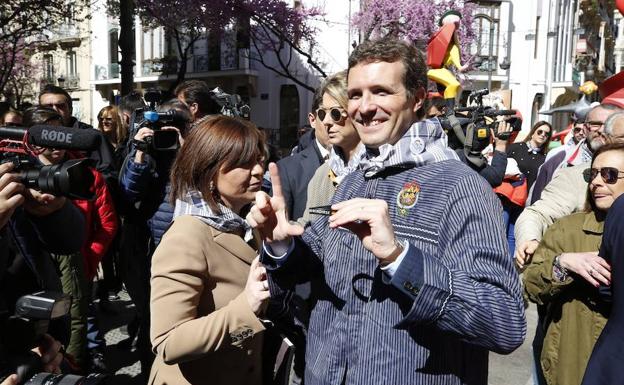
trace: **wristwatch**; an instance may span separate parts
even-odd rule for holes
[[[565,281],[569,276],[569,274],[568,270],[561,265],[560,260],[559,261],[560,256],[559,255],[555,257],[555,259],[553,263],[553,278],[558,281],[561,282]]]

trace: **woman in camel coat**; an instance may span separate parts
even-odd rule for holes
[[[256,259],[258,247],[250,227],[243,219],[250,204],[261,187],[265,151],[263,136],[252,123],[230,117],[216,116],[208,119],[192,130],[176,159],[171,172],[172,197],[176,206],[173,223],[162,239],[152,259],[151,298],[151,339],[156,358],[151,371],[149,383],[174,385],[189,384],[261,384],[262,370],[261,351],[264,326],[257,316],[262,313],[269,296],[266,272]]]

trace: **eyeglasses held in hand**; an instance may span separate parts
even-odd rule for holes
[[[346,111],[343,110],[339,108],[330,108],[329,111],[330,118],[335,122],[339,122],[347,116]],[[323,121],[327,114],[327,110],[322,108],[318,108],[316,112],[317,117],[322,121]]]
[[[617,176],[621,173],[624,174],[624,171],[621,171],[614,167],[604,167],[599,169],[593,168],[584,170],[583,175],[586,182],[588,183],[594,180],[599,173],[605,183],[610,184],[615,184],[619,179],[623,179],[624,177]]]

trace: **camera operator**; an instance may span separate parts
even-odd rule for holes
[[[78,251],[84,240],[84,219],[78,210],[65,198],[42,193],[27,188],[21,183],[12,163],[2,163],[0,168],[0,308],[4,314],[12,314],[17,300],[22,295],[41,290],[61,291],[60,281],[50,257],[50,252],[73,252]],[[44,371],[58,373],[63,356],[60,340],[67,342],[69,333],[68,319],[64,318],[59,322],[51,321],[49,335],[45,335],[35,352],[41,357],[41,362]],[[17,384],[17,376],[11,375],[2,384]],[[3,372],[12,368],[0,367]],[[57,226],[62,222],[66,226]]]
[[[219,114],[221,110],[221,106],[213,99],[211,90],[204,81],[194,79],[185,81],[177,86],[174,91],[175,97],[187,106],[191,114],[191,122],[195,123],[199,120],[208,115]]]
[[[504,178],[507,165],[507,156],[506,152],[509,144],[513,137],[509,135],[512,131],[512,126],[504,120],[499,121],[497,130],[491,129],[491,137],[494,142],[483,151],[489,155],[481,154],[481,162],[474,162],[467,158],[463,147],[455,149],[461,161],[466,164],[481,175],[492,187],[496,187],[500,185]]]
[[[121,171],[120,182],[123,198],[138,208],[137,215],[132,218],[135,223],[132,234],[124,234],[124,238],[132,236],[135,240],[132,258],[126,261],[127,275],[132,278],[128,280],[126,286],[129,294],[136,306],[139,323],[139,330],[137,338],[137,347],[140,358],[142,375],[147,378],[154,358],[149,337],[150,256],[173,218],[173,209],[167,197],[169,193],[169,173],[177,151],[161,151],[153,150],[148,153],[139,148],[150,138],[153,142],[154,129],[144,126],[138,130],[130,146],[130,150]],[[170,126],[161,127],[163,131],[172,130],[177,132],[180,146],[184,143],[184,137],[191,119],[191,114],[187,105],[176,99],[173,99],[160,105],[156,111],[163,112],[174,110],[184,118],[185,122],[178,127]]]

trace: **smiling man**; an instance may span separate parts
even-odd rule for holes
[[[426,66],[422,56],[415,48],[395,40],[384,39],[359,45],[349,58],[348,81],[348,113],[367,150],[360,163],[360,169],[346,176],[334,195],[331,216],[319,219],[305,229],[288,221],[276,166],[270,165],[274,189],[273,198],[259,192],[248,217],[249,223],[258,229],[266,244],[262,260],[268,271],[271,295],[282,295],[297,282],[312,281],[312,295],[316,301],[309,323],[305,383],[310,384],[487,384],[488,350],[509,353],[522,343],[526,327],[518,277],[507,254],[500,203],[483,179],[456,159],[455,153],[446,146],[446,138],[437,120],[423,121],[426,78]]]

